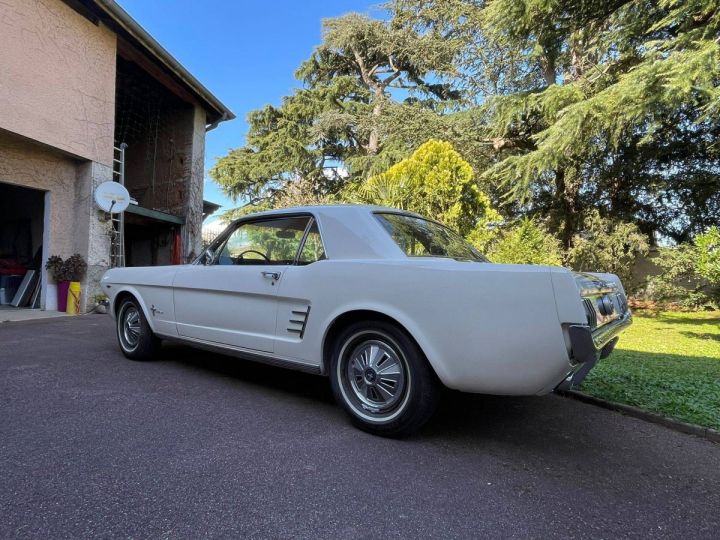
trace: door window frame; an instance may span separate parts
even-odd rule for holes
[[[233,223],[210,244],[192,264],[208,266],[217,266],[214,262],[218,254],[218,248],[224,245],[232,234],[242,226],[255,223],[271,221],[288,218],[306,217],[309,218],[294,257],[293,262],[289,264],[269,263],[253,265],[254,266],[299,266],[299,259],[313,224],[317,224],[317,229],[325,256],[324,260],[328,259],[322,232],[317,219],[314,214],[305,212],[300,212],[296,213],[288,213],[244,218],[240,218]],[[209,264],[202,262],[209,252],[213,254],[213,263]],[[309,263],[301,266],[307,266],[314,263]]]

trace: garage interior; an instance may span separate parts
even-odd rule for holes
[[[0,183],[0,309],[40,308],[40,298],[42,266],[42,253],[44,230],[45,206],[45,191],[4,183]]]

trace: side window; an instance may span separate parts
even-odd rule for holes
[[[288,265],[293,263],[299,248],[310,218],[304,216],[278,218],[241,224],[227,239],[224,244],[220,246],[213,261],[214,265]]]
[[[306,265],[326,258],[324,249],[317,223],[314,221],[309,231],[304,245],[298,259],[298,265]]]

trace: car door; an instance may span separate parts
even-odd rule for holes
[[[178,335],[184,337],[264,352],[273,352],[277,314],[277,292],[285,271],[294,261],[311,217],[306,215],[288,215],[240,222],[203,256],[204,264],[196,264],[183,267],[176,273],[173,289]]]

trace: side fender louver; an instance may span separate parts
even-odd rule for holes
[[[293,310],[291,312],[293,317],[289,321],[290,325],[287,329],[287,331],[293,333],[298,334],[299,338],[302,339],[304,335],[305,330],[309,316],[310,311],[310,307],[309,305],[305,311]]]

